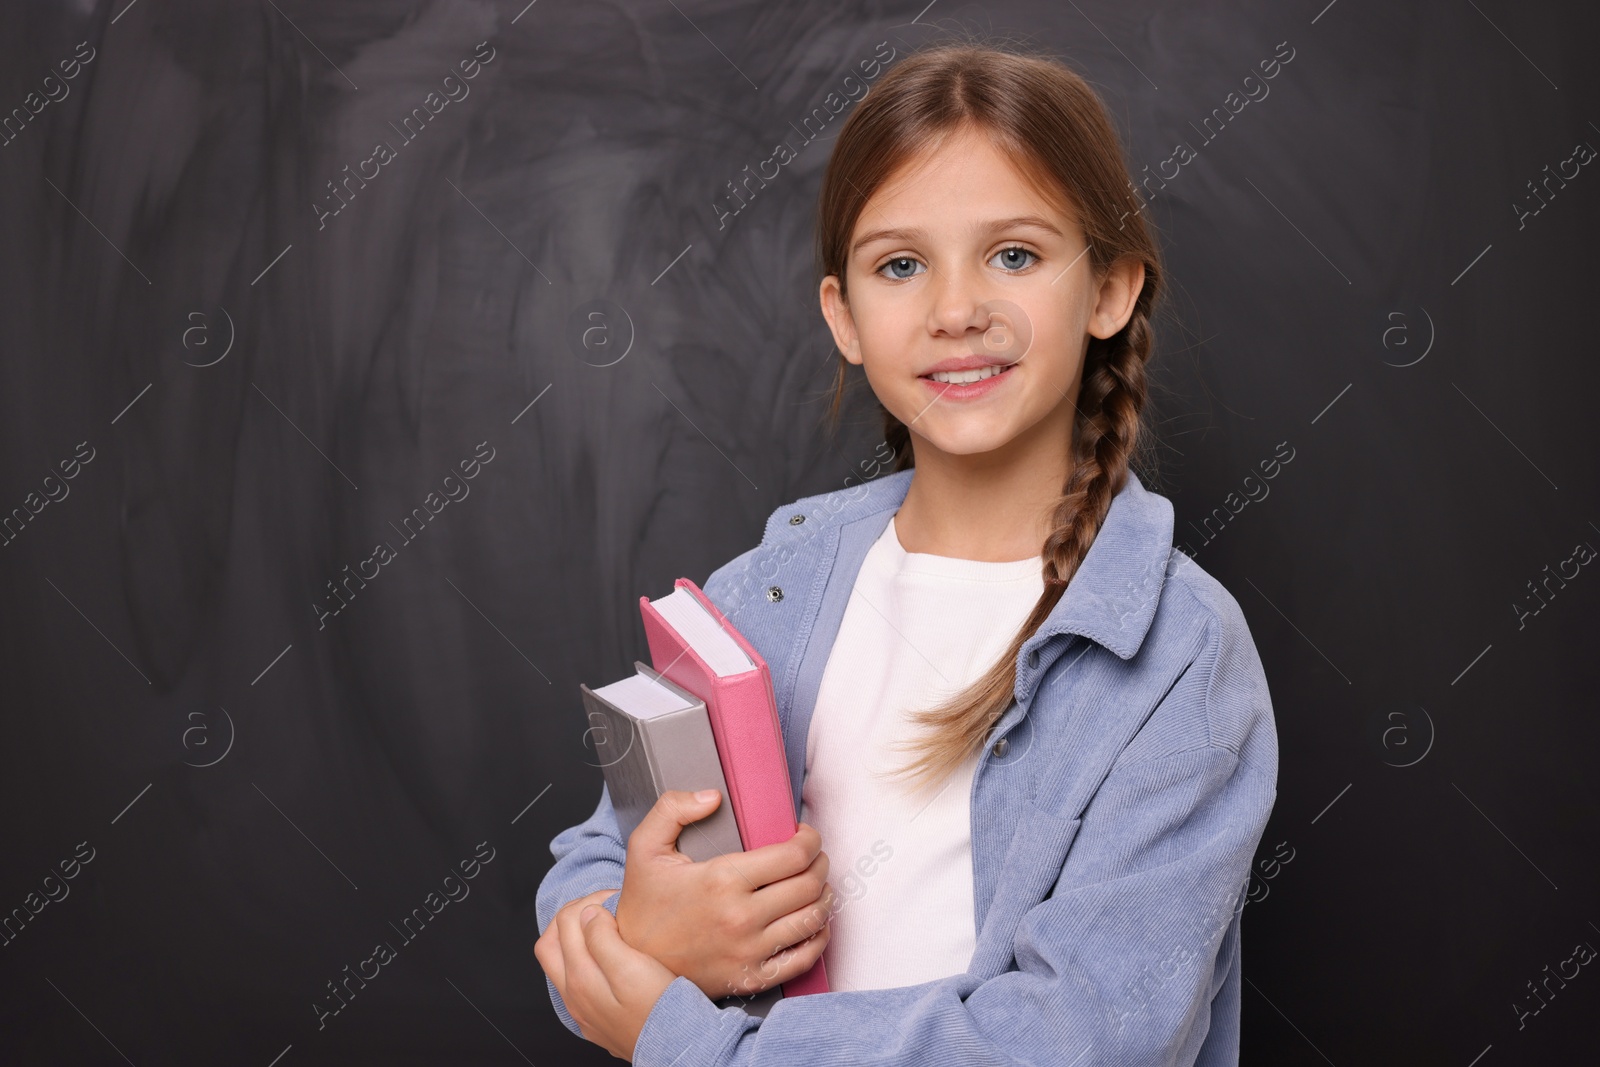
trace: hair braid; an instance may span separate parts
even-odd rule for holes
[[[1123,331],[1107,345],[1106,356],[1085,370],[1075,434],[1073,468],[1053,513],[1053,530],[1044,543],[1043,554],[1055,574],[1046,573],[1047,585],[1064,587],[1087,554],[1115,496],[1126,482],[1130,461],[1139,442],[1141,416],[1148,392],[1145,368],[1153,344],[1147,315],[1137,310]]]

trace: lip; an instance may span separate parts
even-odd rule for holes
[[[955,372],[979,369],[990,366],[1007,366],[1017,361],[978,354],[970,354],[965,356],[948,358],[937,363],[926,369],[921,376],[925,376],[942,372]]]
[[[927,377],[919,377],[940,400],[953,401],[974,400],[985,396],[1009,381],[1016,363],[1001,363],[976,357],[980,361],[970,366],[952,368],[956,370],[975,369],[986,366],[1005,366],[1005,370],[976,382],[960,384],[939,382]],[[936,370],[952,369],[939,365]],[[945,362],[954,363],[963,361],[951,360]]]

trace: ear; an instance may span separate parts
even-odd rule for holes
[[[1144,263],[1135,257],[1123,257],[1112,264],[1100,284],[1096,305],[1091,315],[1087,332],[1100,339],[1110,338],[1122,329],[1130,319],[1145,279]]]
[[[821,309],[833,335],[838,349],[850,363],[859,365],[863,363],[858,337],[852,314],[842,296],[839,280],[836,275],[829,275],[822,280],[819,292]]]

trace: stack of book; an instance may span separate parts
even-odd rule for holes
[[[710,816],[682,828],[677,849],[696,862],[788,840],[798,829],[782,735],[768,664],[692,580],[679,578],[672,593],[657,599],[639,598],[653,666],[635,660],[635,674],[599,688],[580,687],[600,763],[624,842],[665,790],[717,789],[724,799]],[[762,1017],[780,997],[826,992],[829,987],[821,958],[807,972],[752,998],[735,994],[721,1000]]]

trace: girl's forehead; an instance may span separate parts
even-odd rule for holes
[[[885,229],[898,237],[953,232],[978,235],[1004,219],[1041,218],[1065,236],[1078,229],[1078,211],[1071,199],[1026,168],[991,152],[983,157],[949,158],[929,165],[901,167],[873,191],[855,220],[852,246]]]
[[[898,165],[869,197],[854,226],[857,235],[889,225],[935,229],[966,228],[973,222],[1038,214],[1048,218],[1066,233],[1078,227],[1078,212],[1070,196],[1034,162],[977,127],[964,127],[948,131]],[[896,217],[894,223],[885,223],[886,213]]]
[[[907,156],[891,173],[883,184],[884,188],[920,183],[932,178],[948,180],[980,172],[991,177],[1012,174],[1021,179],[1023,172],[1018,161],[1014,161],[1015,153],[986,130],[972,127],[959,127],[939,134]]]

